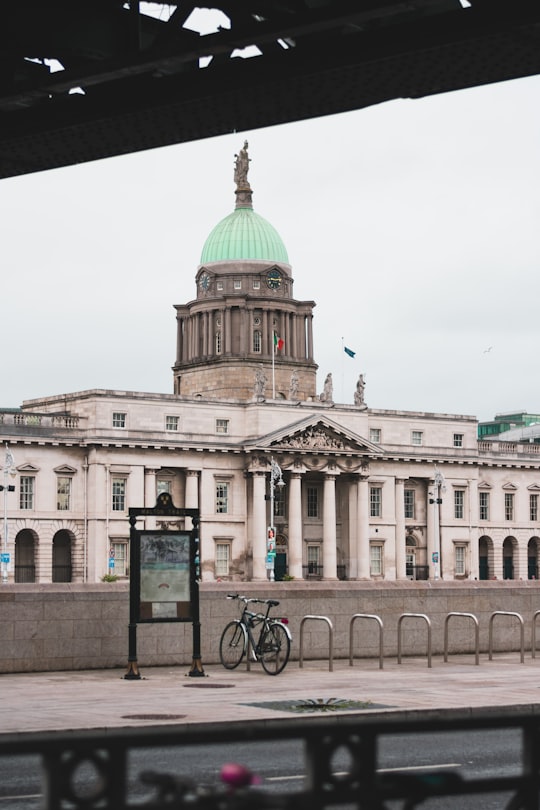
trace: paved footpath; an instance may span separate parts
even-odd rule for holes
[[[407,710],[498,708],[503,710],[519,708],[540,714],[540,658],[526,657],[522,665],[518,653],[496,655],[491,662],[485,654],[475,666],[474,656],[452,656],[446,664],[441,657],[434,657],[430,669],[425,659],[404,659],[399,666],[394,658],[385,660],[383,670],[379,669],[378,660],[355,660],[353,668],[346,659],[335,661],[333,671],[329,671],[328,661],[305,661],[303,669],[293,660],[279,676],[268,676],[257,663],[248,672],[244,663],[235,671],[227,671],[219,665],[204,665],[205,677],[189,677],[187,666],[147,668],[140,662],[141,680],[124,679],[124,669],[14,674],[0,674],[0,733],[138,727],[175,724],[220,723],[235,720],[249,721],[292,716],[290,712],[262,704],[278,701],[326,700],[335,698],[369,703],[363,712]]]

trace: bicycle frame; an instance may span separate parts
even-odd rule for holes
[[[270,626],[278,624],[282,626],[290,641],[292,641],[292,637],[289,629],[286,623],[281,619],[273,618],[269,616],[270,611],[277,603],[273,600],[265,600],[243,597],[236,594],[228,594],[227,599],[238,599],[244,602],[243,608],[239,620],[246,632],[246,639],[247,647],[244,652],[249,656],[250,650],[254,661],[259,661],[260,657],[260,643],[265,633]],[[254,612],[248,609],[248,604],[259,603],[266,604],[266,614]],[[257,640],[253,631],[260,626]]]

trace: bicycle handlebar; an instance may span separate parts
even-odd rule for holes
[[[240,595],[237,593],[230,593],[225,597],[228,599],[238,599],[242,601],[246,604],[251,603],[255,603],[268,604],[271,606],[275,606],[279,605],[279,601],[270,599],[249,598],[245,596]]]

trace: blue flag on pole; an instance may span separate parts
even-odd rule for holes
[[[345,352],[349,357],[354,358],[356,353],[356,352],[345,346],[344,349]]]

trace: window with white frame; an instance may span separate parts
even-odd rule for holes
[[[179,425],[179,416],[173,415],[166,415],[165,424],[165,429],[169,431],[178,431]]]
[[[126,428],[126,418],[127,414],[124,412],[113,412],[112,419],[112,424],[113,428]]]
[[[216,289],[219,291],[223,291],[224,287],[224,283],[223,280],[218,280],[216,283]]]
[[[370,428],[369,433],[370,442],[377,443],[377,444],[381,442],[381,429],[379,428]]]
[[[230,567],[230,557],[231,547],[229,542],[216,542],[215,549],[215,577],[227,576],[229,575]]]
[[[464,576],[466,573],[466,549],[465,545],[455,545],[455,559],[454,563],[456,576]]]
[[[254,278],[253,281],[253,289],[259,290],[261,286],[260,278]]]
[[[415,489],[404,489],[404,503],[405,519],[415,519]]]
[[[490,505],[490,493],[485,491],[479,491],[479,519],[483,521],[489,521]]]
[[[512,521],[514,518],[514,494],[512,493],[505,492],[504,496],[505,516],[505,521]]]
[[[158,496],[163,493],[172,494],[172,478],[156,478],[156,495]]]
[[[307,492],[306,490],[307,500],[307,518],[319,518],[319,488],[315,486],[307,486]]]
[[[370,517],[381,517],[382,511],[382,488],[378,486],[373,486],[369,488],[370,500]]]
[[[285,496],[284,491],[285,487],[275,487],[274,492],[274,516],[279,517],[285,517]]]
[[[216,434],[229,434],[229,420],[222,418],[216,418]]]
[[[227,514],[229,511],[229,482],[217,481],[215,487],[216,497],[215,506],[217,514]]]
[[[382,576],[383,572],[383,545],[372,543],[370,546],[370,576]]]
[[[21,475],[20,477],[19,492],[19,505],[21,510],[34,510],[35,484],[35,476]]]
[[[262,335],[261,330],[255,329],[253,333],[253,351],[256,353],[260,353],[262,344]]]
[[[413,430],[411,434],[411,441],[412,445],[419,446],[423,445],[423,432],[418,430]]]
[[[69,511],[71,508],[71,494],[72,478],[69,476],[62,476],[58,475],[56,481],[57,510],[62,511]]]
[[[112,477],[111,481],[112,495],[112,511],[119,511],[124,512],[126,507],[126,486],[127,482],[125,477]]]
[[[454,519],[464,519],[464,504],[465,494],[464,490],[454,490]]]
[[[538,494],[533,493],[529,495],[529,502],[530,522],[538,522]]]
[[[241,279],[234,278],[234,289],[236,290],[240,290],[242,287],[242,283]]]
[[[463,447],[463,444],[464,434],[460,433],[454,433],[453,436],[453,446],[457,448],[459,448]]]
[[[321,559],[321,550],[320,545],[311,544],[307,546],[307,575],[317,575],[322,574],[320,559]]]
[[[217,330],[215,334],[215,354],[221,354],[222,350],[222,338],[221,331]]]
[[[128,543],[125,541],[111,541],[111,550],[113,551],[115,564],[113,571],[116,576],[124,577],[128,575],[128,562],[129,558],[128,551]]]

